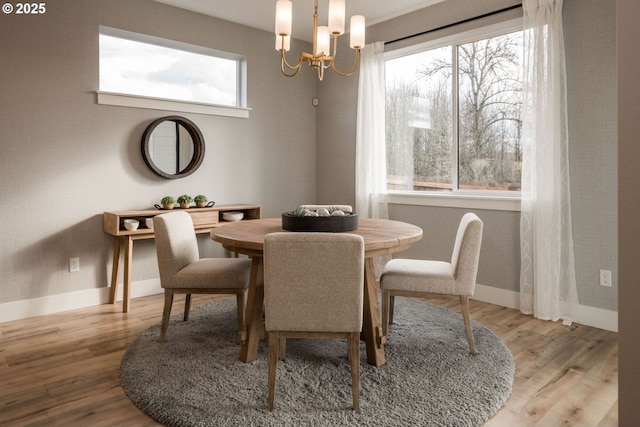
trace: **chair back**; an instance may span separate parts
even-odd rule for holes
[[[270,331],[359,332],[362,328],[362,319],[364,284],[364,242],[361,236],[351,234],[333,233],[281,233],[267,234],[264,245],[264,296],[266,329]]]
[[[153,220],[156,249],[161,282],[162,287],[169,286],[175,275],[183,268],[199,259],[199,251],[193,223],[190,215],[186,212],[178,211],[155,216]]]
[[[476,280],[482,239],[483,223],[478,216],[472,213],[466,213],[461,220],[458,229],[452,255],[451,263],[456,283],[456,294],[473,294]]]

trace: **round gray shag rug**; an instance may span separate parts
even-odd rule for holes
[[[366,363],[366,348],[361,342],[361,414],[352,411],[350,373],[346,340],[287,340],[286,361],[278,363],[275,409],[270,413],[267,409],[267,340],[261,340],[258,359],[250,363],[240,363],[235,298],[214,301],[193,310],[187,323],[179,316],[172,317],[165,342],[159,343],[159,323],[144,331],[127,349],[121,362],[121,377],[123,389],[134,404],[157,421],[169,426],[336,426],[340,425],[367,426],[478,426],[491,417],[504,403],[511,392],[515,368],[511,353],[492,332],[477,322],[473,326],[478,355],[470,356],[462,316],[445,308],[406,298],[396,298],[394,324],[390,326],[385,352],[387,364],[377,368]]]

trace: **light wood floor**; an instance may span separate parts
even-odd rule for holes
[[[119,371],[120,360],[128,344],[143,330],[160,320],[163,301],[162,294],[132,300],[130,313],[122,314],[120,305],[105,305],[0,324],[0,426],[155,426],[159,425],[136,408],[128,399],[120,386]],[[617,334],[583,326],[566,327],[558,323],[544,322],[525,316],[514,310],[480,302],[471,301],[471,317],[495,332],[511,350],[516,364],[516,372],[512,394],[505,405],[485,426],[495,427],[532,426],[618,426],[618,353]],[[444,297],[429,300],[458,310],[458,300]],[[212,296],[194,296],[193,307],[212,300]],[[181,312],[183,298],[175,298],[174,312]]]

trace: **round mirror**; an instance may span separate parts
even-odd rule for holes
[[[143,158],[148,167],[156,174],[165,178],[172,179],[185,177],[195,172],[203,161],[205,149],[204,139],[201,132],[195,124],[186,118],[178,116],[169,116],[155,120],[145,129],[142,139],[141,149]]]

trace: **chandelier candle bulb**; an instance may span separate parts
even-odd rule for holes
[[[353,49],[359,49],[364,47],[365,41],[365,17],[361,15],[355,15],[351,17],[350,24],[350,47]]]
[[[276,26],[275,31],[276,35],[280,36],[284,35],[289,37],[291,35],[292,21],[292,2],[289,0],[277,0],[276,5]]]
[[[276,35],[275,49],[278,51],[282,50],[286,51],[285,52],[290,50],[290,36],[284,36]],[[283,42],[283,38],[284,40],[284,45]]]
[[[329,27],[325,26],[319,26],[317,36],[317,45],[315,55],[322,55],[326,56],[330,54],[330,36]]]
[[[330,0],[329,5],[329,27],[330,33],[336,35],[340,35],[344,33],[345,25],[345,0]]]

